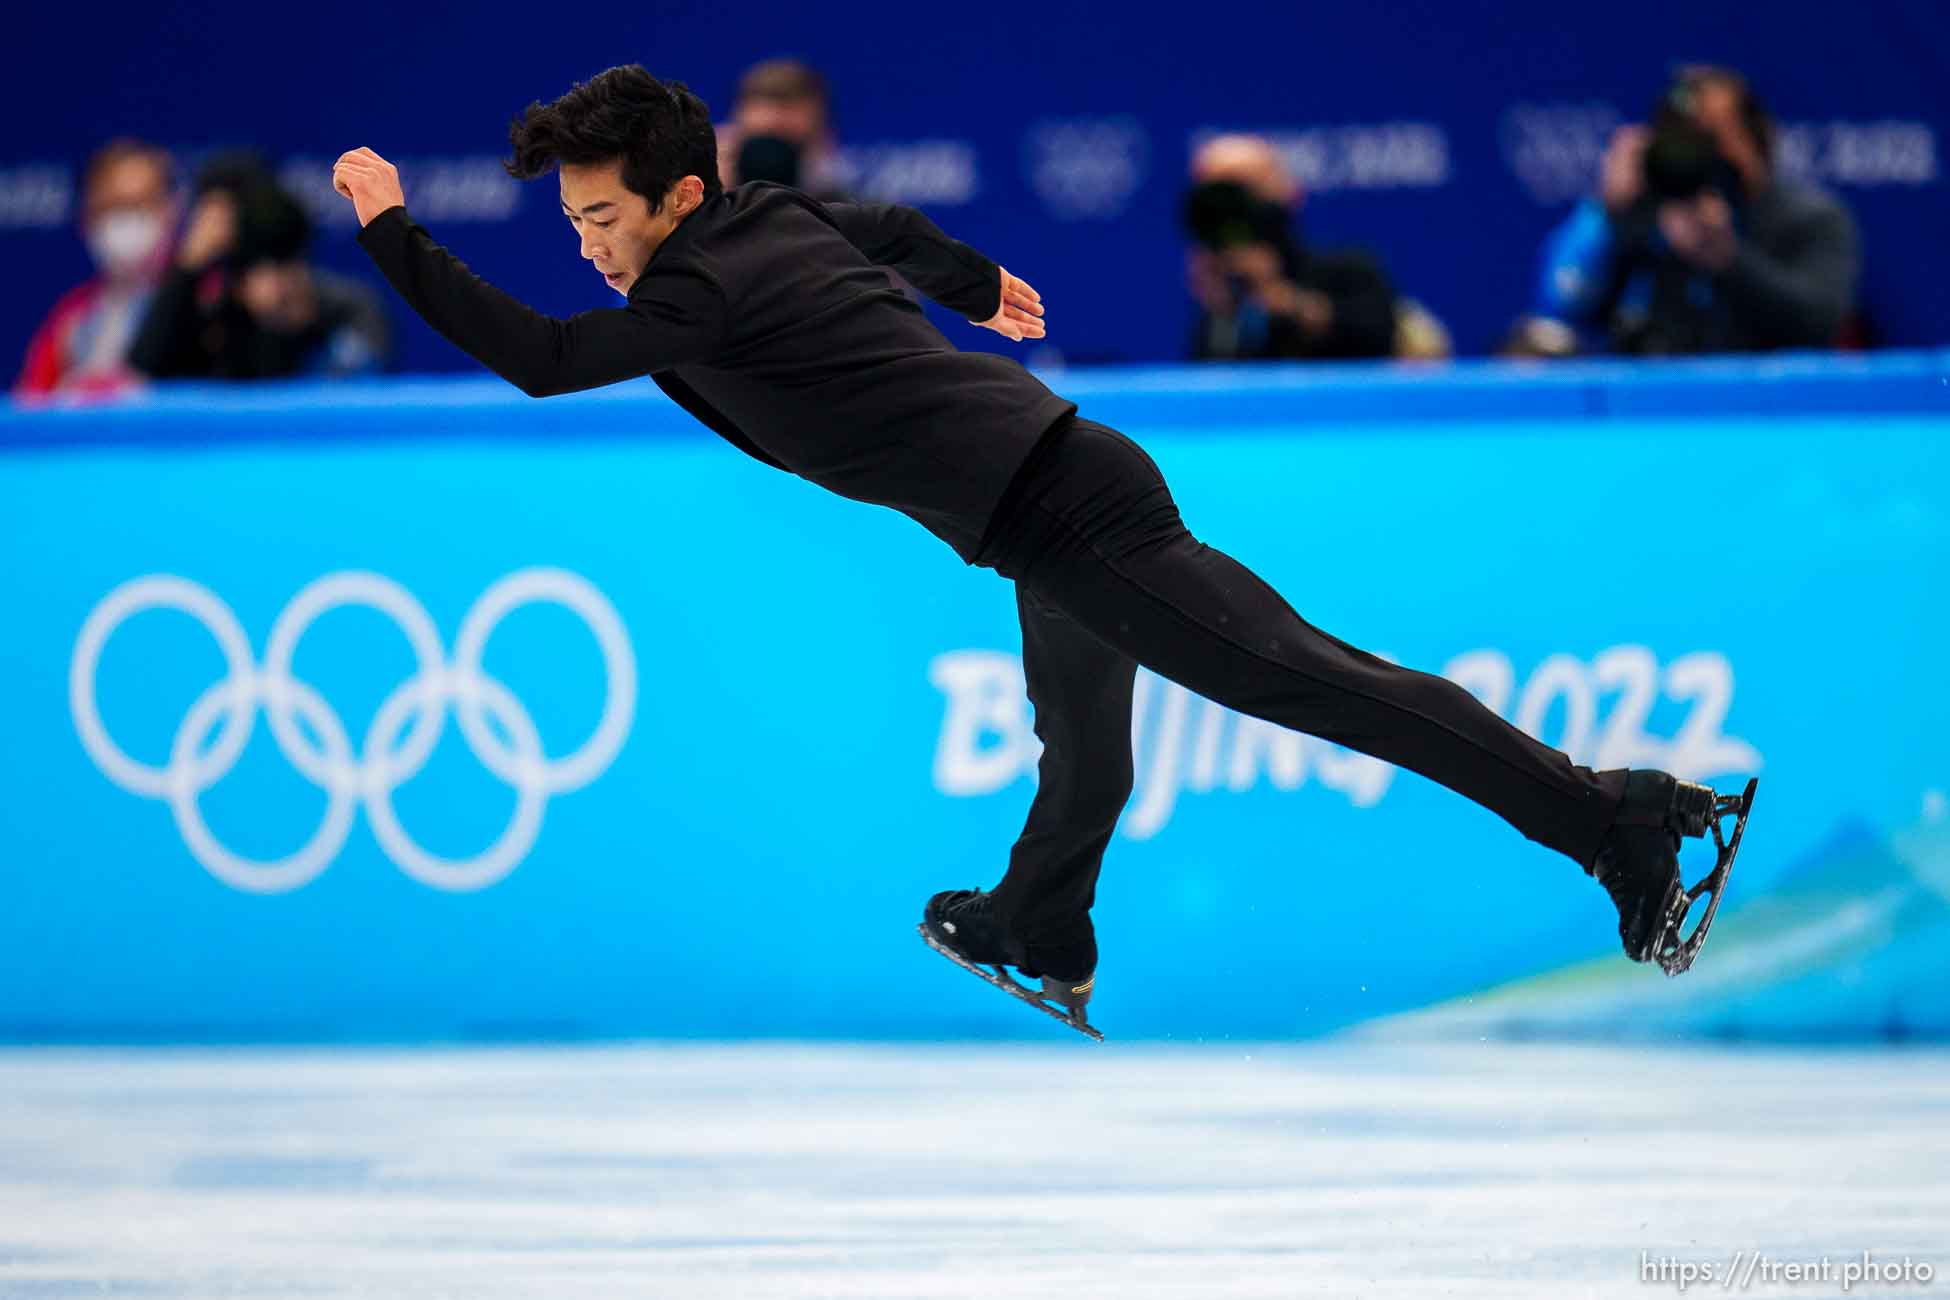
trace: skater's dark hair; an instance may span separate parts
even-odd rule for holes
[[[524,180],[542,175],[561,164],[593,164],[619,158],[624,187],[646,198],[654,214],[673,185],[684,176],[695,174],[703,181],[705,197],[722,194],[715,134],[707,105],[681,82],[661,82],[638,64],[611,68],[576,86],[549,105],[534,101],[510,127],[511,158],[504,164],[509,174]]]

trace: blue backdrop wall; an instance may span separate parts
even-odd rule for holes
[[[660,3],[581,13],[502,3],[269,7],[253,0],[216,0],[192,6],[29,6],[0,59],[26,126],[0,142],[0,257],[9,285],[0,307],[0,357],[19,358],[35,320],[88,267],[72,228],[73,178],[88,150],[113,134],[141,133],[194,158],[226,144],[264,147],[329,221],[322,259],[363,272],[346,205],[329,194],[328,165],[341,150],[366,144],[402,163],[414,209],[480,272],[547,310],[565,313],[609,299],[578,258],[547,182],[517,187],[496,168],[510,116],[608,65],[633,61],[686,81],[723,111],[740,69],[763,57],[794,53],[828,71],[858,190],[923,205],[947,227],[1039,285],[1053,309],[1047,362],[1180,357],[1189,321],[1175,204],[1192,140],[1203,131],[1244,128],[1275,133],[1313,189],[1306,223],[1319,242],[1368,244],[1385,258],[1401,286],[1446,319],[1464,351],[1486,351],[1527,303],[1539,239],[1590,182],[1608,129],[1644,114],[1674,60],[1719,60],[1747,70],[1784,121],[1786,164],[1840,190],[1859,215],[1866,252],[1865,307],[1886,342],[1911,345],[1950,339],[1942,234],[1950,219],[1939,144],[1950,118],[1950,10],[1933,0],[1789,1],[1764,7],[1657,0],[1605,7],[1519,0],[1491,5],[1408,0],[1383,5],[1238,3],[1212,12],[1160,5],[929,8],[872,0],[850,5]],[[416,321],[402,321],[406,369],[462,368],[465,361]],[[957,341],[981,344],[972,329],[950,322]]]
[[[918,1036],[1064,1033],[929,955],[912,932],[928,893],[995,881],[1031,796],[1035,761],[1010,591],[896,514],[837,499],[731,452],[642,384],[537,404],[492,381],[176,395],[125,408],[0,412],[0,1006],[0,1038],[598,1033]],[[1195,532],[1250,563],[1333,634],[1459,680],[1510,719],[1596,765],[1658,765],[1727,787],[1759,774],[1762,794],[1728,904],[1699,968],[1672,982],[1618,955],[1609,902],[1578,869],[1422,778],[1234,715],[1142,676],[1133,738],[1140,777],[1099,890],[1100,1020],[1117,1036],[1301,1035],[1397,1015],[1556,1032],[1950,1034],[1950,813],[1943,588],[1950,561],[1950,353],[1845,361],[1457,371],[1442,381],[1335,371],[1127,371],[1059,382],[1089,413],[1140,436],[1162,465]]]

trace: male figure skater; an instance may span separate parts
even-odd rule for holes
[[[701,422],[750,455],[842,495],[905,512],[972,563],[1015,581],[1027,684],[1044,750],[1029,818],[996,888],[938,892],[924,906],[922,937],[955,962],[1082,1031],[1099,955],[1090,916],[1102,855],[1132,787],[1131,686],[1139,663],[1224,706],[1370,754],[1427,776],[1494,811],[1529,838],[1563,852],[1601,882],[1616,904],[1625,953],[1677,973],[1690,964],[1713,916],[1753,793],[1729,798],[1657,771],[1592,771],[1516,729],[1449,680],[1393,665],[1311,627],[1262,579],[1188,533],[1155,463],[1132,439],[1088,419],[1011,360],[956,350],[875,266],[892,266],[929,297],[1014,341],[1045,335],[1038,292],[909,207],[821,202],[763,181],[723,190],[709,111],[686,87],[630,66],[609,69],[512,123],[510,173],[526,179],[558,171],[563,215],[580,237],[580,251],[626,303],[558,320],[538,313],[476,277],[407,215],[396,169],[368,148],[346,152],[334,166],[335,188],[356,206],[361,244],[409,304],[448,339],[533,397],[583,390],[646,375]],[[1711,875],[1687,893],[1676,860],[1681,835],[1715,834],[1728,813],[1739,819]],[[1679,929],[1695,897],[1714,894],[1701,925],[1682,943]]]

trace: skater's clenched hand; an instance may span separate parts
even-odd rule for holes
[[[363,227],[381,212],[405,202],[396,168],[369,148],[360,148],[342,154],[333,167],[333,181],[335,190],[353,202],[358,220]]]
[[[1044,312],[1039,293],[1026,282],[1000,268],[1002,292],[998,312],[986,321],[970,321],[1015,341],[1045,337]]]

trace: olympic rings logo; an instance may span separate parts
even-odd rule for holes
[[[588,785],[608,768],[629,733],[636,700],[636,664],[627,632],[614,607],[591,583],[565,570],[529,567],[491,584],[464,616],[450,663],[429,614],[405,588],[378,573],[350,571],[323,576],[298,592],[273,625],[261,668],[235,615],[216,595],[195,582],[169,575],[142,576],[116,588],[86,617],[70,664],[70,707],[79,737],[90,758],[111,781],[134,794],[167,802],[189,852],[213,876],[240,890],[274,894],[299,889],[324,871],[342,851],[361,805],[382,852],[407,875],[431,887],[452,891],[480,890],[507,876],[535,845],[548,798]],[[191,615],[214,636],[229,673],[200,694],[177,729],[166,766],[134,760],[111,739],[96,704],[96,673],[108,638],[131,616],[150,609],[173,609]],[[597,640],[608,679],[603,708],[595,730],[578,750],[558,759],[547,758],[532,717],[516,695],[481,668],[486,643],[502,619],[522,605],[556,603],[578,615]],[[310,839],[292,855],[272,862],[249,859],[232,852],[209,830],[198,799],[233,769],[252,734],[261,708],[284,759],[329,797],[323,818]],[[300,638],[318,617],[340,606],[365,606],[388,615],[403,632],[416,659],[417,673],[393,689],[378,708],[356,755],[342,720],[316,689],[291,674]],[[430,854],[406,833],[394,811],[393,793],[422,770],[442,736],[450,704],[466,744],[488,770],[516,790],[516,808],[500,837],[477,857],[458,861]]]

